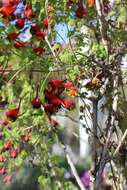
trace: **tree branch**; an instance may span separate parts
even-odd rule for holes
[[[93,151],[92,149],[93,155],[94,168],[94,172],[95,182],[96,183],[97,167],[97,135],[98,137],[97,130],[97,125],[98,127],[97,120],[97,111],[98,107],[97,109],[98,105],[98,99],[94,99],[92,100],[93,108],[92,121],[93,119],[92,123],[93,121],[93,140],[92,147]],[[94,186],[95,188],[95,183]]]
[[[102,180],[102,175],[106,162],[106,156],[108,149],[108,147],[110,140],[111,139],[114,127],[116,113],[117,109],[118,99],[118,78],[117,74],[114,78],[114,82],[113,86],[114,90],[114,94],[112,106],[112,114],[111,118],[110,127],[108,130],[107,138],[105,144],[104,148],[103,149],[102,155],[102,159],[101,159],[98,172],[97,177],[96,189],[99,190],[100,185]]]
[[[127,135],[127,129],[126,129],[123,135],[121,140],[118,145],[113,155],[114,156],[117,154],[121,146],[125,139]]]
[[[99,0],[94,1],[96,2],[96,7],[99,18],[100,29],[102,40],[104,46],[106,51],[108,52],[109,50],[108,46],[107,33],[107,21],[106,21],[104,16],[102,12],[100,0]]]
[[[74,176],[77,183],[81,190],[86,190],[80,178],[74,165],[72,160],[71,159],[69,154],[68,153],[67,148],[61,137],[60,132],[58,129],[55,129],[55,131],[60,142],[63,147],[66,158],[69,166],[70,166],[72,173]]]
[[[79,185],[79,186],[81,190],[85,190],[85,187],[84,187],[80,178],[78,175],[77,171],[68,153],[66,152],[65,151],[66,158],[69,165],[76,180],[78,185]]]

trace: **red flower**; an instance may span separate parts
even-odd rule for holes
[[[72,0],[68,0],[67,2],[67,6],[71,6],[73,3],[73,1]]]
[[[6,116],[9,118],[10,118],[14,121],[18,118],[19,110],[19,108],[14,108],[16,109],[12,109],[6,112]]]
[[[16,0],[9,0],[9,4],[14,5],[16,2]]]
[[[69,88],[74,87],[74,83],[69,81],[68,81],[64,83],[63,84],[65,88]]]
[[[45,48],[39,47],[38,48],[34,48],[33,50],[38,56],[42,55],[45,51]]]
[[[76,108],[75,107],[75,101],[71,99],[65,99],[64,101],[63,99],[63,104],[65,108],[70,109]]]
[[[76,17],[81,18],[82,18],[87,15],[87,9],[83,7],[78,7],[78,9],[76,11]]]
[[[48,18],[44,18],[43,22],[43,26],[46,28],[48,28],[49,22]]]
[[[50,104],[48,104],[44,106],[45,113],[46,112],[50,114],[48,115],[51,115],[57,112],[57,110],[52,103]]]
[[[15,5],[21,1],[19,0],[9,0],[9,4],[11,5]]]
[[[13,32],[8,34],[8,39],[11,40],[15,40],[19,34],[19,32]]]
[[[36,36],[39,40],[43,39],[44,41],[46,34],[46,33],[41,31],[37,31],[35,34]]]
[[[31,34],[36,34],[36,32],[40,31],[40,27],[36,24],[32,24],[34,25],[31,25],[31,29],[30,30]]]
[[[24,136],[24,139],[27,143],[29,140],[29,132],[26,132]]]
[[[57,88],[58,88],[62,87],[63,81],[64,80],[50,80],[49,83],[51,86],[53,91],[54,90]]]
[[[23,28],[25,23],[25,19],[19,19],[16,21],[16,25],[21,29]]]
[[[9,4],[7,4],[3,7],[0,9],[0,13],[2,14],[4,18],[8,18],[15,10],[15,8],[8,3]]]
[[[19,114],[20,104],[21,104],[21,100],[20,98],[19,104],[17,108],[11,109],[6,112],[6,116],[9,118],[10,118],[14,121],[18,118]]]
[[[0,175],[4,175],[6,172],[5,168],[3,167],[4,168],[0,168]]]
[[[33,107],[34,108],[39,109],[41,106],[41,101],[39,97],[38,96],[34,98],[31,102],[31,103]]]
[[[26,47],[26,43],[25,43],[21,41],[15,41],[14,47],[15,46],[17,48],[22,48]]]
[[[13,145],[9,142],[8,142],[4,144],[4,148],[5,150],[9,150],[12,146]]]
[[[51,99],[51,101],[54,105],[59,106],[63,105],[62,104],[62,100],[61,99],[56,97],[56,98]]]
[[[12,150],[10,153],[11,158],[16,158],[18,154],[17,150],[15,149],[16,150]]]
[[[24,12],[25,17],[29,19],[33,18],[35,15],[34,11],[33,13],[32,4],[30,3],[29,2]]]
[[[2,123],[2,124],[6,126],[7,125],[11,122],[6,118],[3,118]]]
[[[50,100],[56,97],[55,95],[50,92],[52,91],[47,91],[46,89],[44,93],[45,95],[45,99]]]

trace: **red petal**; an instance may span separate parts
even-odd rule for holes
[[[62,100],[58,98],[54,98],[50,101],[55,105],[60,106],[62,105]]]
[[[14,108],[16,109],[12,109],[6,112],[6,116],[9,118],[10,118],[14,121],[18,118],[19,110],[19,108]]]
[[[67,88],[74,87],[74,83],[69,81],[67,82],[66,82],[62,85],[65,85],[63,86]]]
[[[25,19],[19,19],[16,21],[16,25],[21,29],[23,28],[25,23]]]
[[[4,143],[4,147],[7,151],[8,150],[12,147],[12,144],[9,142],[8,141],[5,145]]]
[[[36,34],[36,32],[40,31],[40,27],[36,24],[33,24],[31,27],[30,31],[32,34]]]
[[[43,21],[43,26],[46,28],[48,28],[49,22],[48,18],[45,18]]]
[[[87,15],[87,9],[83,7],[79,7],[76,11],[76,17],[81,18],[82,18]]]
[[[6,118],[3,118],[2,124],[6,126],[7,125],[11,122]]]
[[[39,97],[36,97],[31,101],[31,105],[32,103],[33,108],[37,108],[37,109],[41,107],[41,101]]]
[[[24,138],[24,139],[27,143],[29,140],[29,132],[26,132]]]
[[[34,11],[33,13],[32,4],[30,3],[29,2],[24,12],[25,17],[29,19],[34,17],[35,15]]]
[[[15,10],[15,8],[9,4],[6,4],[5,6],[0,9],[0,13],[4,15],[3,16],[4,18],[8,18]]]
[[[63,80],[52,80],[50,81],[49,82],[50,86],[51,84],[52,90],[53,90],[57,88],[60,88],[62,86],[63,82]]]
[[[52,104],[48,104],[44,106],[44,107],[45,112],[47,112],[51,115],[57,112],[57,109],[53,107],[55,106],[51,103]]]
[[[75,101],[70,99],[66,99],[64,100],[63,101],[64,107],[68,109],[69,109],[72,108],[70,109],[75,108]]]
[[[45,48],[37,47],[39,48],[34,48],[33,50],[36,54],[40,56],[41,55],[45,52]]]
[[[10,154],[11,158],[16,158],[18,154],[17,150],[12,150]]]
[[[45,32],[37,31],[35,34],[37,38],[41,40],[42,38],[44,41],[46,34]]]
[[[21,48],[26,47],[26,43],[20,41],[16,41],[14,45],[16,48]]]
[[[19,34],[19,32],[14,32],[9,34],[8,35],[8,39],[11,40],[15,40]]]
[[[46,91],[45,92],[45,97],[47,100],[51,100],[55,98],[56,98],[56,96],[50,92]]]

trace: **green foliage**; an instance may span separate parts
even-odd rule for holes
[[[52,87],[48,82],[53,79],[60,79],[73,81],[76,85],[71,88],[80,88],[79,79],[87,79],[89,82],[84,86],[97,95],[100,89],[108,76],[110,83],[104,95],[107,99],[105,106],[114,115],[118,121],[118,127],[123,134],[126,129],[127,117],[126,102],[123,92],[119,92],[118,110],[115,114],[112,110],[112,96],[114,92],[113,85],[114,76],[117,75],[119,79],[119,85],[122,85],[120,70],[121,55],[124,56],[126,53],[124,49],[126,49],[127,29],[126,23],[127,19],[127,7],[126,0],[121,1],[119,0],[115,1],[111,10],[108,6],[108,2],[106,5],[102,5],[104,18],[99,16],[95,4],[91,5],[86,1],[86,5],[87,13],[76,17],[77,8],[83,7],[75,1],[75,2],[67,0],[61,1],[51,0],[46,6],[46,1],[31,0],[33,10],[36,15],[25,17],[33,26],[37,25],[39,29],[28,34],[29,38],[25,43],[20,39],[23,45],[16,47],[16,43],[20,38],[10,39],[8,35],[16,32],[23,33],[16,25],[10,24],[11,16],[5,18],[6,15],[2,17],[2,12],[0,18],[0,23],[4,23],[0,27],[0,106],[0,114],[1,118],[0,129],[0,134],[2,134],[0,138],[0,168],[5,167],[8,174],[12,174],[25,164],[29,165],[31,163],[32,167],[38,166],[41,171],[38,180],[40,190],[58,190],[62,189],[69,190],[78,190],[77,186],[73,180],[66,180],[65,173],[70,171],[69,166],[62,156],[52,155],[52,148],[55,143],[60,143],[57,137],[57,127],[58,127],[64,132],[61,126],[52,126],[52,116],[55,116],[57,110],[64,110],[65,106],[62,98],[69,96],[64,94],[69,88],[63,88],[63,82],[59,89],[57,88],[53,91]],[[69,43],[57,44],[56,39],[57,31],[55,30],[57,23],[65,23],[74,28],[67,33]],[[61,91],[61,105],[53,106],[56,110],[51,114],[46,110],[45,105],[49,104],[53,104],[51,99],[45,98],[46,91],[52,94],[52,91],[58,98]],[[18,108],[20,98],[22,99],[17,119],[8,117],[6,112]],[[41,103],[41,107],[35,108],[31,101],[39,95]],[[120,155],[116,162],[118,168],[123,167],[123,159]],[[101,140],[106,138],[107,131],[101,129],[102,133]],[[6,142],[11,142],[12,146],[9,150],[4,147]],[[43,20],[48,17],[48,28],[44,27]],[[14,158],[11,155],[11,150],[16,150],[18,155]],[[46,32],[47,40],[43,37],[36,32]],[[45,52],[36,52],[34,48],[44,48]],[[2,119],[8,119],[10,123],[4,124]],[[108,52],[104,45],[105,40],[108,45]],[[115,142],[110,142],[115,146],[118,144]],[[114,146],[110,151],[114,150]],[[110,120],[111,116],[107,119]],[[123,50],[121,54],[121,48]],[[4,156],[4,161],[2,156]]]

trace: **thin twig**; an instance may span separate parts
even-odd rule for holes
[[[25,65],[18,70],[11,78],[8,82],[9,84],[19,73],[27,67],[27,66],[32,64],[32,62],[28,63],[27,65]]]
[[[60,142],[63,147],[66,158],[69,166],[70,166],[72,173],[73,174],[75,178],[77,183],[81,190],[86,190],[86,189],[83,184],[80,178],[74,165],[72,160],[71,159],[69,154],[68,153],[67,148],[60,135],[60,132],[57,128],[55,131]]]
[[[110,162],[110,166],[113,177],[113,179],[116,190],[118,190],[117,184],[116,181],[115,173],[113,167],[111,160]]]
[[[113,154],[114,157],[118,152],[121,146],[125,139],[127,135],[127,129],[126,129],[123,135],[121,140],[118,145],[114,153]]]
[[[68,153],[66,152],[65,152],[67,160],[67,161],[69,165],[76,180],[78,185],[79,185],[79,186],[81,190],[85,190],[85,187],[84,187],[80,178],[78,175],[77,171]]]
[[[96,1],[96,7],[99,18],[100,30],[103,44],[105,48],[106,52],[108,52],[108,42],[106,38],[107,32],[107,25],[106,27],[107,21],[106,22],[105,18],[102,12],[100,0],[96,0],[95,3]]]
[[[47,36],[45,36],[45,40],[51,51],[54,58],[55,58],[55,59],[57,63],[58,59],[49,41]]]
[[[81,124],[80,119],[75,119],[72,117],[66,114],[62,115],[63,114],[57,114],[57,116],[65,117],[66,119],[66,117],[72,121],[74,122],[82,125],[82,122]]]

